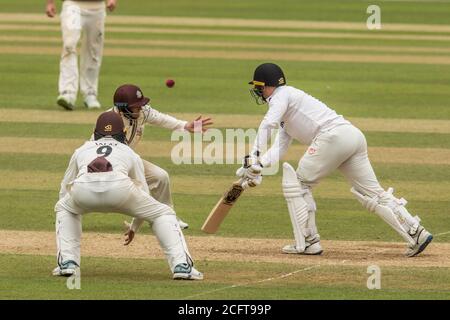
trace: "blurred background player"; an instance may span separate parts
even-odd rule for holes
[[[174,279],[202,280],[204,276],[193,267],[193,262],[186,245],[184,237],[172,208],[155,200],[150,196],[144,173],[144,169],[141,158],[130,148],[125,143],[125,130],[122,119],[116,112],[105,112],[98,117],[94,133],[94,140],[88,141],[74,152],[71,159],[61,184],[59,199],[55,207],[56,215],[56,234],[58,267],[54,269],[53,275],[62,276],[69,276],[75,273],[80,264],[80,247],[82,228],[81,223],[82,215],[91,212],[116,212],[125,214],[135,217],[135,223],[129,226],[132,231],[127,233],[125,244],[129,244],[133,240],[134,234],[142,220],[149,222],[167,258]]]
[[[120,114],[127,130],[126,142],[133,150],[142,138],[146,124],[165,128],[171,130],[186,130],[192,133],[198,128],[203,132],[207,130],[208,126],[212,124],[211,118],[202,118],[201,116],[190,122],[177,119],[169,115],[159,112],[150,106],[150,99],[144,96],[141,90],[138,86],[131,84],[124,84],[116,89],[113,100],[115,105],[111,110]],[[173,208],[173,204],[170,187],[169,175],[165,170],[146,160],[143,160],[146,180],[152,196],[157,200]],[[186,230],[188,224],[180,220],[180,227]]]
[[[58,88],[59,92],[57,99],[57,104],[62,107],[68,110],[74,109],[79,87],[84,100],[84,103],[87,108],[100,108],[101,106],[97,98],[98,92],[98,81],[103,52],[104,34],[104,28],[106,13],[105,5],[109,11],[113,11],[116,6],[116,0],[106,0],[106,5],[104,0],[84,0],[82,1],[72,0],[63,1],[61,13],[61,26],[63,42],[63,48],[60,61],[60,71]],[[55,0],[47,0],[46,11],[47,16],[53,18],[56,14]],[[82,42],[80,56],[80,69],[78,72],[77,49],[77,44],[82,36]]]
[[[271,63],[260,64],[255,70],[253,79],[249,84],[253,85],[251,92],[258,104],[267,103],[269,108],[259,127],[258,132],[251,154],[251,165],[247,168],[240,168],[236,174],[244,177],[250,187],[258,186],[262,181],[261,169],[279,161],[286,152],[293,139],[309,146],[299,163],[296,171],[287,163],[283,163],[283,192],[286,199],[294,233],[295,244],[285,246],[282,252],[289,253],[312,254],[322,254],[320,240],[315,221],[316,205],[313,198],[312,189],[323,178],[327,176],[336,169],[340,169],[352,186],[351,191],[367,210],[375,213],[401,235],[408,245],[406,255],[410,257],[422,252],[434,237],[422,227],[418,216],[413,217],[406,208],[406,200],[394,197],[392,187],[385,191],[379,184],[368,157],[366,140],[364,134],[343,117],[317,99],[300,90],[286,84],[284,73],[278,65]],[[266,153],[259,157],[262,150],[266,150],[272,131],[277,128],[279,130],[272,146]]]

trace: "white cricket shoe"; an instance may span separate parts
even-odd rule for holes
[[[424,227],[420,226],[414,236],[412,236],[416,243],[414,245],[410,245],[407,250],[405,254],[407,255],[405,256],[411,257],[415,256],[422,252],[428,245],[432,240],[433,238],[432,234],[427,231]]]
[[[203,273],[200,272],[193,267],[186,263],[182,263],[175,266],[173,274],[173,279],[178,280],[203,280]]]
[[[64,276],[68,277],[76,273],[76,271],[79,267],[77,263],[72,260],[70,260],[63,262],[60,266],[56,267],[52,272],[52,275],[57,276]]]
[[[95,95],[87,95],[84,101],[85,106],[89,109],[96,109],[101,108],[101,104],[100,103]]]
[[[75,101],[76,99],[74,95],[66,94],[68,93],[64,93],[58,96],[56,101],[58,105],[66,109],[71,111],[74,110],[75,106]]]
[[[305,241],[306,247],[305,245],[305,249],[302,253],[297,249],[295,244],[287,245],[282,248],[282,252],[288,254],[294,254],[315,255],[320,255],[323,251],[323,250],[320,244],[320,237],[317,233],[312,239],[311,237],[309,241],[307,240]]]
[[[187,229],[188,229],[189,225],[183,221],[179,218],[177,216],[177,219],[179,223],[179,225],[182,230]]]

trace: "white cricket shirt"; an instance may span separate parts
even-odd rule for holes
[[[95,141],[87,141],[73,153],[63,179],[61,183],[60,198],[64,197],[67,192],[67,187],[74,182],[90,182],[94,181],[109,182],[121,180],[130,178],[140,182],[140,187],[147,193],[149,192],[145,177],[143,164],[141,159],[131,148],[124,144],[119,142],[112,138],[102,138]],[[97,173],[88,173],[88,165],[98,157],[104,157],[112,166],[112,171]]]
[[[260,159],[261,163],[265,167],[278,161],[283,156],[293,139],[297,140],[303,144],[309,145],[320,132],[326,131],[343,124],[351,124],[344,117],[338,114],[319,100],[299,89],[289,86],[282,86],[275,89],[272,95],[267,99],[269,108],[259,127],[252,153],[266,149],[273,129],[279,128],[279,131],[272,146]]]

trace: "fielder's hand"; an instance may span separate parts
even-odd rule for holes
[[[198,118],[193,121],[189,122],[185,125],[185,130],[186,130],[192,133],[197,132],[204,132],[208,130],[208,127],[206,127],[213,124],[213,121],[212,123],[211,118],[202,118],[201,114]]]
[[[55,17],[56,13],[56,7],[54,1],[48,1],[46,5],[46,12],[47,16],[51,18]]]
[[[114,9],[115,9],[117,5],[116,0],[107,0],[107,2],[106,6],[111,13]]]
[[[124,221],[125,229],[126,227],[126,232],[124,233],[125,237],[124,241],[124,245],[128,245],[129,244],[133,241],[135,234],[135,233],[131,228],[131,224],[126,221]]]

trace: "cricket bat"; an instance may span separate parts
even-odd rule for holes
[[[224,195],[220,199],[215,206],[211,211],[201,228],[201,230],[207,233],[216,233],[220,226],[222,222],[234,204],[242,193],[244,189],[242,186],[242,179],[234,182],[230,189],[226,191]]]

